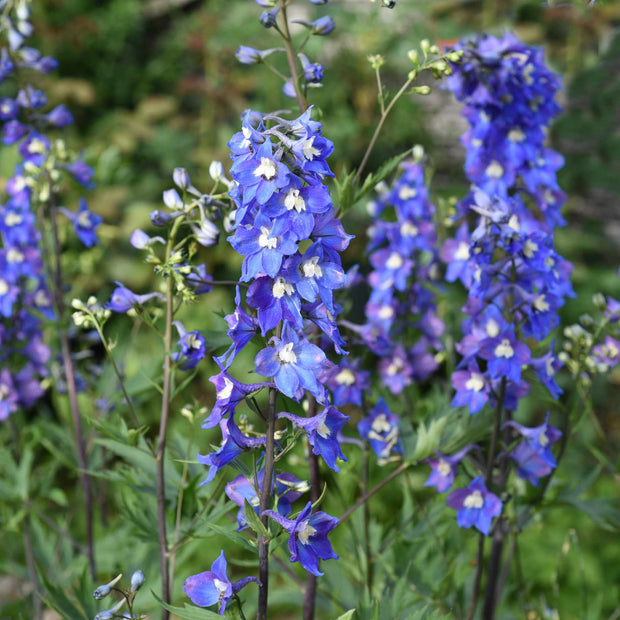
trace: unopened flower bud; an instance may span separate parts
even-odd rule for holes
[[[220,161],[212,161],[209,167],[209,174],[213,181],[218,181],[222,178],[224,174],[223,165]]]
[[[173,172],[173,180],[175,184],[181,189],[186,189],[191,184],[189,175],[185,169],[181,167],[176,167]]]
[[[137,570],[132,574],[131,580],[130,591],[133,592],[137,591],[141,587],[145,581],[145,576],[142,570]]]
[[[107,596],[111,591],[112,587],[122,578],[122,574],[120,574],[107,584],[98,586],[94,592],[93,591],[93,596],[96,600],[100,600]]]
[[[179,210],[183,208],[183,202],[177,191],[174,189],[170,189],[163,192],[163,201],[166,206],[172,210]]]

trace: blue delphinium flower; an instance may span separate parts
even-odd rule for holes
[[[298,427],[303,429],[307,435],[309,444],[313,449],[313,453],[321,456],[329,467],[336,472],[340,471],[336,464],[337,459],[347,460],[343,453],[339,442],[338,435],[344,425],[349,418],[341,413],[333,406],[329,406],[310,418],[303,418],[287,412],[280,412],[276,417],[289,419]]]
[[[206,343],[204,338],[198,330],[190,331],[186,331],[184,327],[179,321],[175,321],[174,324],[178,332],[180,337],[177,343],[181,351],[173,353],[172,357],[174,361],[178,363],[181,370],[190,370],[196,367],[199,362],[206,356]]]
[[[152,299],[156,299],[165,300],[164,296],[160,293],[155,292],[142,295],[138,295],[134,293],[129,289],[119,282],[116,281],[117,287],[113,292],[111,298],[106,307],[115,312],[124,313],[136,306],[142,306]]]
[[[183,584],[183,590],[193,603],[201,607],[208,607],[219,603],[219,614],[223,615],[230,598],[251,582],[260,583],[256,577],[247,577],[232,583],[227,575],[227,564],[224,552],[222,550],[219,556],[212,565],[210,570],[188,577]]]
[[[400,423],[399,417],[391,411],[383,398],[381,397],[369,415],[358,423],[358,430],[362,439],[369,441],[371,447],[379,459],[380,464],[385,463],[392,458],[393,453],[397,455],[402,453],[402,448],[399,435],[400,431],[399,427]]]
[[[454,481],[457,467],[467,453],[476,446],[470,444],[454,454],[449,456],[444,455],[435,451],[437,458],[433,458],[425,459],[425,461],[432,469],[431,473],[423,486],[434,486],[440,494],[450,489]]]
[[[338,519],[322,511],[312,514],[312,503],[308,502],[295,520],[288,519],[271,510],[267,510],[262,513],[269,516],[289,532],[289,552],[291,553],[290,562],[299,561],[305,570],[314,575],[319,576],[323,574],[319,570],[319,559],[337,559],[338,555],[333,550],[327,536],[338,524]]]
[[[79,202],[79,210],[75,213],[63,208],[59,210],[70,219],[72,223],[77,236],[86,247],[92,247],[98,243],[98,237],[95,229],[102,223],[103,219],[98,215],[92,212],[85,201],[82,197]]]
[[[298,333],[285,322],[281,338],[274,337],[272,346],[262,350],[257,354],[255,362],[256,372],[264,376],[271,376],[279,390],[285,395],[298,401],[303,397],[304,390],[308,390],[312,394],[322,403],[324,396],[324,387],[317,381],[317,370],[320,370],[325,358],[325,353],[318,347],[310,343],[303,335]]]
[[[487,490],[482,477],[478,476],[466,488],[454,490],[448,497],[446,502],[449,507],[457,511],[457,522],[460,527],[469,528],[474,527],[485,535],[489,534],[492,518],[500,515],[502,510],[502,503],[498,497]]]

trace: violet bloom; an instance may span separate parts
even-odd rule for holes
[[[156,299],[165,300],[164,296],[160,293],[155,292],[142,295],[137,295],[117,281],[117,287],[113,292],[110,300],[105,307],[115,312],[124,313],[136,306],[142,306],[152,299]]]
[[[432,471],[424,485],[428,487],[434,486],[439,493],[443,493],[451,487],[455,478],[457,466],[468,452],[475,447],[472,443],[450,457],[435,451],[437,458],[430,458],[423,460],[431,466]]]
[[[516,429],[524,438],[509,454],[510,458],[517,464],[517,474],[535,486],[539,485],[539,478],[547,476],[557,466],[557,462],[551,450],[551,445],[558,441],[563,433],[548,423],[549,413],[547,413],[544,423],[537,427],[529,428],[510,420],[504,426],[510,426]]]
[[[338,365],[329,370],[324,377],[324,381],[328,388],[332,393],[333,402],[336,406],[340,406],[348,404],[353,404],[361,407],[363,390],[369,386],[370,382],[370,374],[368,371],[360,370],[358,360],[351,361],[345,358],[343,358]]]
[[[206,345],[205,340],[198,330],[187,332],[184,327],[179,321],[175,321],[174,324],[178,331],[180,337],[177,344],[180,348],[180,352],[173,353],[172,358],[174,361],[180,363],[180,370],[192,370],[205,356],[206,352]]]
[[[285,322],[281,339],[273,338],[274,345],[264,349],[257,354],[255,361],[256,372],[264,376],[272,376],[277,388],[285,395],[298,401],[303,397],[304,390],[308,390],[320,403],[324,398],[324,389],[317,379],[317,375],[320,370],[325,359],[325,354],[320,348],[310,343],[303,334],[299,334]]]
[[[476,527],[483,535],[488,535],[492,519],[500,515],[502,508],[502,503],[498,497],[487,490],[482,477],[478,476],[471,482],[467,488],[454,490],[448,497],[445,504],[457,511],[457,524],[461,527],[467,528]]]
[[[245,499],[252,506],[257,514],[259,513],[260,498],[254,482],[249,480],[244,476],[240,475],[226,485],[225,491],[228,498],[240,507],[237,517],[238,531],[247,528],[247,522],[245,514]],[[290,513],[294,502],[305,492],[310,488],[308,483],[300,480],[290,473],[283,472],[276,475],[275,480],[275,493],[277,497],[277,512],[281,515],[287,517]],[[264,469],[260,469],[256,475],[259,493],[262,489],[264,478]]]
[[[222,433],[222,442],[220,448],[216,451],[205,456],[198,454],[197,459],[199,463],[210,466],[207,478],[199,484],[201,486],[212,481],[220,469],[232,461],[240,455],[246,450],[252,449],[261,446],[265,444],[265,437],[255,438],[248,437],[244,435],[234,422],[232,415],[228,420],[220,420],[220,426]]]
[[[392,413],[384,399],[380,398],[376,405],[368,416],[360,421],[357,426],[358,430],[362,439],[369,441],[371,447],[378,457],[380,464],[387,462],[392,452],[401,453],[402,449],[399,437],[399,424],[400,420],[398,416]]]
[[[82,243],[87,247],[91,247],[98,244],[98,237],[95,229],[103,222],[102,218],[90,210],[86,201],[80,197],[78,211],[74,213],[64,208],[59,209],[63,214],[71,220],[76,234]]]
[[[462,406],[468,406],[471,414],[478,413],[489,399],[489,387],[488,383],[475,362],[469,363],[468,370],[459,370],[454,372],[451,377],[451,381],[452,385],[457,391],[452,401],[451,406],[455,407]]]
[[[195,605],[206,607],[219,603],[219,614],[223,615],[230,598],[250,582],[260,583],[256,577],[248,577],[232,583],[227,575],[227,563],[223,549],[219,556],[212,565],[210,570],[188,577],[183,584],[183,590]]]
[[[287,412],[282,412],[277,415],[278,418],[285,418],[290,420],[298,427],[303,429],[307,433],[309,445],[313,447],[313,454],[322,456],[328,466],[336,472],[340,471],[336,464],[336,459],[347,460],[342,452],[338,437],[339,433],[349,417],[344,415],[333,406],[329,406],[311,418],[303,418]]]
[[[268,383],[245,384],[238,381],[226,372],[226,370],[222,370],[219,374],[210,377],[209,381],[213,383],[216,389],[216,402],[209,417],[201,424],[202,428],[209,429],[218,425],[223,416],[234,410],[236,406],[248,396],[264,387],[269,387],[273,385]]]
[[[324,575],[318,570],[319,559],[337,559],[338,555],[333,550],[327,536],[329,532],[335,528],[338,523],[338,519],[321,511],[312,514],[312,503],[308,502],[306,506],[295,520],[288,519],[271,510],[264,511],[263,515],[268,515],[289,532],[289,550],[291,554],[290,562],[299,561],[304,569],[314,575],[319,576]]]
[[[0,371],[0,420],[6,420],[10,414],[17,410],[18,395],[15,389],[11,374],[6,368],[5,368]]]
[[[505,377],[516,383],[520,383],[521,373],[521,367],[530,361],[531,353],[529,348],[523,343],[517,340],[511,327],[507,327],[501,334],[494,338],[487,339],[480,345],[479,355],[488,361],[488,368],[491,378],[496,379]]]

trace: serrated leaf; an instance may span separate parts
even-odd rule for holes
[[[431,455],[439,446],[441,440],[441,436],[448,420],[447,415],[431,420],[427,428],[424,423],[420,423],[417,430],[417,437],[415,450],[412,459],[418,461]]]
[[[248,525],[255,533],[269,539],[269,533],[252,506],[247,499],[244,499],[244,513],[246,521]]]
[[[234,529],[224,527],[207,521],[203,526],[210,530],[215,534],[223,536],[236,544],[241,546],[255,553],[256,549],[247,538],[246,538]]]
[[[37,567],[37,572],[45,591],[40,594],[44,601],[64,618],[70,618],[73,620],[87,620],[87,617],[83,610],[77,607],[64,593],[61,589],[56,587],[48,581],[44,573]]]
[[[405,152],[393,157],[386,162],[376,171],[367,175],[361,187],[357,192],[355,196],[355,204],[373,191],[379,183],[387,178],[397,167],[403,160],[411,154],[411,150],[410,149]]]
[[[356,194],[354,182],[355,172],[348,173],[345,168],[340,179],[334,179],[335,186],[334,197],[334,201],[335,207],[339,209],[341,214],[346,213],[356,202]]]

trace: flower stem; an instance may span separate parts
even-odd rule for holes
[[[341,523],[351,516],[358,508],[366,503],[370,497],[371,497],[392,480],[409,468],[410,463],[404,462],[379,483],[355,502],[340,518],[339,521]]]
[[[292,81],[298,106],[301,113],[305,112],[308,106],[305,98],[299,86],[299,76],[298,67],[289,27],[287,12],[287,0],[280,0],[280,12],[282,24],[280,31],[283,40]]]
[[[500,430],[506,386],[506,378],[502,378],[497,399],[497,403],[494,418],[494,424],[489,451],[485,479],[485,485],[488,487],[492,480],[495,457]],[[468,611],[467,620],[472,620],[475,613],[479,598],[484,559],[484,549],[486,537],[482,532],[479,536],[478,550],[471,604]],[[495,578],[489,574],[489,583]],[[489,588],[489,584],[487,584],[487,589]]]
[[[166,289],[166,310],[164,336],[164,360],[163,383],[160,423],[156,454],[156,490],[159,554],[163,602],[169,605],[171,601],[169,565],[169,553],[167,541],[166,520],[165,475],[164,467],[167,433],[171,397],[172,375],[173,371],[171,354],[172,344],[172,325],[174,313],[174,301],[173,276],[169,272],[167,276]],[[175,235],[180,219],[174,221],[167,244],[166,255],[166,262],[169,262],[173,250]],[[169,610],[162,608],[162,620],[168,620],[170,616]]]
[[[264,474],[260,498],[260,511],[261,515],[268,509],[270,504],[274,466],[274,444],[276,404],[277,396],[277,389],[272,387],[269,390],[267,417]],[[259,591],[257,620],[267,620],[269,568],[269,539],[259,535],[258,540],[259,564],[259,578],[260,582]],[[264,515],[260,517],[264,526],[268,529],[268,516]]]
[[[321,492],[321,478],[318,457],[312,452],[312,447],[308,444],[307,449],[307,453],[309,465],[309,471],[311,500],[314,504],[320,498]],[[303,620],[314,620],[317,585],[317,576],[308,573],[305,583],[304,593]],[[311,418],[315,416],[317,407],[316,399],[310,395],[307,417]],[[313,334],[319,329],[313,326]]]
[[[63,281],[61,251],[56,216],[56,203],[52,180],[48,172],[49,196],[49,215],[52,233],[53,251],[55,264],[54,273],[54,281],[51,286],[53,294],[54,304],[58,319],[61,324],[59,334],[67,389],[74,428],[80,479],[84,497],[84,511],[86,522],[86,542],[89,571],[92,578],[96,580],[96,572],[93,537],[93,507],[91,481],[87,473],[88,465],[80,411],[78,402],[75,375],[65,320],[66,316],[66,310],[63,295]]]

